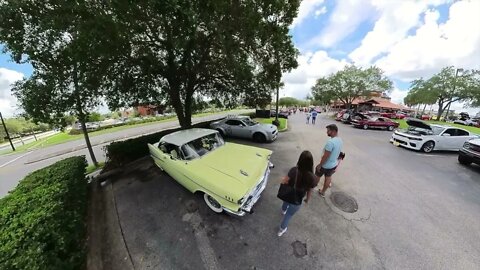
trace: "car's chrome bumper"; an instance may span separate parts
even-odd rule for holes
[[[270,173],[270,168],[274,167],[272,163],[269,162],[263,177],[262,179],[250,193],[247,197],[245,201],[239,209],[238,211],[234,211],[229,209],[224,208],[224,211],[231,214],[239,216],[243,216],[247,213],[253,213],[252,209],[255,204],[259,199],[267,184],[269,175]]]

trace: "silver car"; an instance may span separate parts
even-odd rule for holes
[[[221,120],[210,123],[210,128],[218,130],[222,136],[228,136],[241,138],[252,139],[258,142],[271,142],[276,140],[278,134],[278,130],[276,126],[271,124],[262,124],[257,122],[253,120],[247,116],[229,116]]]

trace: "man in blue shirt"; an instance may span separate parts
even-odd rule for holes
[[[313,125],[315,125],[317,114],[318,114],[316,110],[314,108],[311,112],[312,122]]]
[[[327,134],[330,138],[325,145],[322,157],[320,163],[316,168],[315,174],[318,178],[318,182],[322,176],[325,175],[325,179],[324,183],[323,188],[319,189],[319,194],[323,197],[331,182],[332,176],[335,172],[341,152],[343,144],[342,140],[338,136],[338,128],[335,124],[331,124],[326,127],[327,129]]]

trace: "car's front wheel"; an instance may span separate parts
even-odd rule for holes
[[[393,131],[394,127],[392,126],[388,126],[387,130],[388,128],[388,131]]]
[[[468,158],[464,156],[460,155],[459,154],[458,159],[459,163],[465,165],[469,165],[473,162]]]
[[[369,126],[365,124],[364,126],[363,124],[363,129],[367,130],[369,127]]]
[[[435,143],[433,141],[429,141],[427,142],[422,146],[421,150],[426,153],[429,153],[433,151],[435,146]]]
[[[206,193],[204,193],[204,200],[206,204],[210,209],[216,213],[221,213],[223,212],[223,208],[217,200],[216,200],[208,194]]]
[[[266,142],[266,138],[265,135],[264,135],[260,133],[256,133],[253,135],[253,139],[256,143],[257,142],[261,143]]]

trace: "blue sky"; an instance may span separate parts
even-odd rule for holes
[[[366,67],[373,65],[380,67],[394,82],[394,88],[391,95],[393,101],[401,102],[407,93],[411,80],[421,77],[429,77],[447,65],[469,69],[480,69],[480,30],[478,32],[480,0],[465,0],[461,1],[441,0],[303,0],[298,15],[291,27],[291,32],[295,44],[301,54],[298,59],[299,68],[283,75],[285,86],[281,91],[282,96],[292,96],[304,99],[317,78],[328,75],[341,69],[346,65],[352,63]],[[0,53],[0,110],[6,114],[14,114],[16,101],[10,94],[9,84],[24,76],[28,76],[33,72],[29,64],[19,65],[12,63],[7,55]],[[461,104],[454,104],[456,110],[466,110],[473,113],[479,109],[463,109]]]

